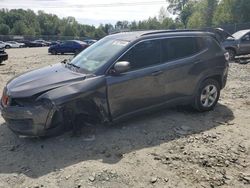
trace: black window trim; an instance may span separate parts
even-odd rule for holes
[[[119,59],[123,56],[130,50],[138,44],[142,43],[143,42],[154,40],[172,39],[175,38],[185,38],[189,37],[192,38],[196,38],[201,37],[202,39],[202,36],[173,36],[175,37],[171,36],[173,37],[163,37],[147,39],[144,39],[137,42],[130,47],[117,58],[106,70],[105,73],[105,75],[110,75],[109,72],[115,64],[116,63],[117,63]],[[161,65],[171,62],[177,61],[181,59],[184,59],[192,57],[202,53],[208,49],[208,47],[204,48],[203,50],[189,56],[178,59],[170,60],[172,61],[163,62],[159,63],[159,64],[149,66],[140,68],[141,69],[136,69],[126,72],[127,73],[135,71],[141,70],[152,67],[152,66]],[[161,60],[162,62],[162,57],[161,56]],[[162,49],[162,45],[161,43],[161,47]]]
[[[206,45],[204,49],[200,49],[200,50],[194,53],[187,56],[182,57],[174,59],[167,61],[164,62],[162,58],[161,61],[162,61],[161,64],[165,64],[171,62],[178,61],[178,60],[190,58],[198,55],[202,53],[208,49],[207,45]],[[195,37],[197,36],[190,36],[192,37],[186,36],[181,37],[184,38],[203,38],[200,36]],[[204,44],[207,44],[207,41],[208,40],[204,40]],[[175,37],[173,38],[177,38],[179,37]]]

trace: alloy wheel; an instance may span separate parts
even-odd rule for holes
[[[217,87],[214,85],[209,85],[207,86],[202,90],[200,100],[202,106],[208,108],[212,106],[216,101],[218,93]]]

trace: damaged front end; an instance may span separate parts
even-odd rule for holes
[[[44,100],[36,100],[36,96],[31,97],[27,98],[11,98],[5,88],[2,98],[0,107],[2,115],[6,122],[9,128],[14,132],[21,135],[33,136],[37,135],[42,136],[47,134],[45,129],[50,126],[53,115],[56,110],[54,105],[48,99]]]
[[[106,90],[106,86],[104,77],[90,77],[86,79],[83,76],[82,79],[73,81],[66,84],[58,85],[47,90],[37,93],[32,93],[38,89],[26,90],[32,96],[25,96],[24,90],[18,91],[7,87],[11,87],[11,82],[5,87],[2,97],[0,107],[2,115],[6,122],[8,127],[14,132],[20,135],[31,136],[50,136],[57,135],[66,130],[72,129],[75,125],[82,126],[86,123],[91,123],[93,124],[110,121],[109,117]],[[25,84],[22,84],[23,89]],[[12,87],[16,89],[18,87]]]

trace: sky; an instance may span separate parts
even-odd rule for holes
[[[52,13],[57,15],[61,18],[64,17],[71,16],[75,17],[78,22],[83,24],[87,24],[97,26],[102,23],[108,23],[115,24],[119,20],[138,21],[147,19],[151,17],[157,16],[161,7],[167,7],[166,0],[118,0],[120,1],[112,0],[104,0],[106,1],[98,0],[0,0],[0,8],[15,9],[19,8],[26,9],[31,9],[35,11],[42,10],[48,13]]]

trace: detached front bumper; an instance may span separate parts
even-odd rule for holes
[[[31,136],[42,136],[46,135],[47,131],[46,129],[48,128],[51,122],[52,116],[51,114],[52,110],[47,109],[42,106],[21,107],[11,106],[3,107],[1,103],[0,106],[1,113],[6,122],[8,127],[14,132],[20,135]]]

